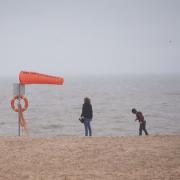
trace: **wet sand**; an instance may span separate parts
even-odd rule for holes
[[[97,180],[101,179],[106,180],[167,180],[180,180],[180,135],[163,135],[165,136],[131,137],[92,137],[88,138],[82,137],[65,137],[43,138],[17,137],[0,137],[0,180],[79,180]]]

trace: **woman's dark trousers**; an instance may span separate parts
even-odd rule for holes
[[[90,123],[91,119],[89,119],[85,118],[84,121],[85,132],[85,136],[89,136],[87,135],[92,136],[91,124]]]

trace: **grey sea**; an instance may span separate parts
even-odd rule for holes
[[[92,122],[93,136],[117,136],[138,135],[139,123],[134,121],[135,117],[131,112],[131,109],[135,107],[143,113],[147,122],[147,129],[149,133],[154,135],[159,134],[180,134],[180,76],[174,75],[119,75],[117,76],[88,76],[84,77],[76,76],[65,76],[65,82],[63,86],[47,85],[26,85],[25,96],[28,98],[29,104],[28,110],[24,114],[25,118],[27,122],[30,136],[41,137],[72,135],[77,136],[84,136],[84,126],[78,120],[82,110],[83,98],[87,96],[91,98],[94,115]],[[17,80],[12,78],[0,78],[0,136],[14,136],[18,135],[18,115],[10,108],[10,102],[13,97],[13,83],[17,83]]]

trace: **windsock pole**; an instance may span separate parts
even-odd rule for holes
[[[20,137],[21,133],[20,122],[21,118],[20,109],[21,111],[20,106],[21,106],[20,101],[20,84],[18,84],[19,88],[18,89],[18,134]]]
[[[25,85],[30,84],[46,84],[59,85],[63,85],[64,81],[64,78],[62,77],[53,76],[34,72],[21,71],[19,75],[19,83],[15,83],[13,87],[14,91],[14,96],[12,100],[11,101],[11,108],[15,111],[13,112],[18,112],[18,134],[20,137],[21,133],[21,126],[23,131],[24,128],[28,136],[27,122],[26,124],[26,122],[23,115],[23,112],[27,110],[28,106],[28,101],[26,97],[24,97],[25,91]],[[21,106],[21,100],[25,101],[24,102],[24,107]],[[16,108],[15,103],[16,99],[18,102],[17,106]]]
[[[13,87],[13,91],[14,97],[11,101],[11,108],[16,112],[18,112],[18,136],[21,136],[21,118],[22,118],[21,116],[22,112],[21,112],[22,110],[21,105],[21,101],[22,97],[25,93],[25,86],[19,83],[14,83]],[[15,102],[17,99],[17,109],[15,106]],[[24,111],[26,110],[25,108]]]

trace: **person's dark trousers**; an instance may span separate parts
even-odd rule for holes
[[[85,132],[85,136],[88,136],[89,133],[89,136],[92,136],[91,124],[90,123],[91,119],[89,119],[85,118],[84,121]]]
[[[140,122],[139,131],[139,136],[143,135],[142,134],[142,129],[144,131],[147,136],[148,134],[148,133],[146,129],[146,121],[145,121],[141,123]]]

